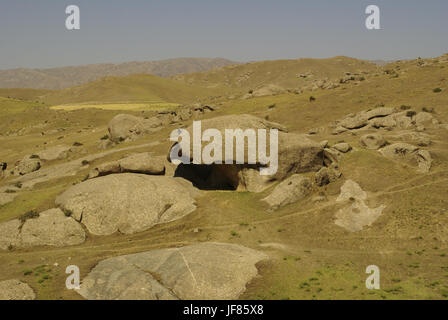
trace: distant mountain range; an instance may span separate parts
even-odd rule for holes
[[[205,71],[229,65],[236,64],[236,62],[221,58],[177,58],[157,61],[139,62],[130,62],[114,64],[97,64],[78,66],[61,67],[45,69],[28,69],[20,68],[16,69],[0,70],[0,88],[24,88],[47,89],[59,89],[71,87],[93,81],[106,76],[126,76],[132,74],[150,74],[162,77],[168,77],[180,74]]]

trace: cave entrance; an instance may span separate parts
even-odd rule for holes
[[[212,165],[198,164],[184,164],[180,163],[177,167],[174,174],[175,177],[181,177],[191,182],[197,188],[203,190],[236,190],[238,183],[238,179],[232,174],[233,170],[231,166],[211,164]]]

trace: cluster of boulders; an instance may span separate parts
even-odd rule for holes
[[[200,193],[186,180],[172,177],[125,173],[117,175],[111,175],[85,181],[73,186],[57,197],[55,204],[59,207],[38,213],[30,212],[17,219],[0,224],[0,248],[6,250],[14,247],[47,246],[66,246],[84,243],[86,236],[82,224],[93,235],[108,235],[117,232],[128,234],[144,231],[157,224],[173,221],[185,216],[196,209],[195,199]]]
[[[11,175],[22,176],[31,173],[40,169],[43,163],[49,161],[60,160],[68,158],[72,153],[79,153],[82,147],[78,145],[72,146],[59,145],[50,147],[34,154],[29,155],[25,155],[22,159],[16,162],[13,170],[7,171],[7,164],[1,166],[1,177],[7,177]]]
[[[389,107],[379,107],[374,109],[351,114],[339,121],[336,121],[333,125],[333,134],[339,134],[347,131],[359,129],[381,129],[391,130],[395,128],[400,129],[415,129],[422,132],[425,128],[437,126],[439,122],[430,112],[417,112],[410,110],[404,111],[400,111],[395,108]]]
[[[114,117],[110,122],[108,126],[109,140],[114,143],[118,143],[124,141],[129,141],[134,140],[144,135],[160,130],[168,125],[178,123],[203,114],[214,111],[214,107],[207,105],[195,104],[193,105],[180,107],[173,111],[161,111],[155,116],[148,118],[143,118],[127,114],[120,114]],[[100,147],[105,148],[112,145],[107,140],[101,143]]]
[[[269,84],[260,87],[254,90],[251,90],[246,94],[242,96],[242,99],[249,99],[254,97],[271,96],[280,94],[285,92],[286,90],[280,86],[278,85],[273,84]]]
[[[329,89],[334,89],[339,87],[339,84],[327,78],[324,79],[314,80],[312,83],[308,85],[301,88],[302,91],[309,90],[314,91],[320,89],[324,89],[322,90]]]
[[[417,167],[419,172],[427,172],[431,169],[432,159],[429,151],[420,148],[431,145],[431,139],[423,131],[430,128],[437,128],[442,126],[436,118],[431,113],[423,111],[418,113],[411,110],[403,111],[388,107],[380,107],[375,109],[364,111],[354,114],[350,114],[345,118],[333,124],[333,134],[337,135],[346,132],[357,132],[365,130],[375,131],[360,136],[360,145],[366,149],[377,150],[386,157],[395,160]],[[407,141],[411,140],[416,143],[416,146],[408,143],[400,142],[390,144],[379,130],[387,133],[395,129],[401,130],[397,135],[388,135],[392,140]]]
[[[272,185],[276,181],[281,181],[293,174],[317,171],[323,166],[323,149],[321,145],[300,134],[288,133],[284,127],[278,124],[250,115],[242,114],[244,115],[233,115],[217,117],[201,121],[202,132],[208,129],[215,129],[219,131],[222,138],[226,136],[225,129],[239,129],[243,130],[250,129],[278,129],[278,168],[276,172],[267,179],[260,175],[260,170],[267,165],[261,163],[257,156],[254,163],[250,164],[248,160],[248,144],[245,142],[244,159],[244,163],[240,164],[226,164],[225,152],[222,152],[221,159],[222,164],[211,164],[206,175],[202,175],[198,172],[196,176],[199,184],[205,185],[211,188],[219,188],[223,185],[230,185],[234,190],[261,191]],[[182,165],[179,166],[183,172],[178,172],[181,177],[183,173],[191,175],[194,175],[196,169],[202,169],[201,165],[208,165],[202,161],[197,163],[191,165],[186,168]],[[193,161],[193,147],[190,143],[190,160]],[[193,137],[193,127],[191,126],[185,129]],[[201,151],[209,142],[201,141]],[[171,149],[180,147],[178,152],[183,154],[181,147],[176,144]],[[267,136],[269,136],[269,130],[267,130]],[[269,149],[269,143],[267,142],[267,146]],[[265,151],[269,154],[269,150]]]

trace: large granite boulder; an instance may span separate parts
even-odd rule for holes
[[[274,210],[284,206],[298,201],[303,199],[311,193],[312,184],[310,179],[301,175],[295,174],[283,181],[278,185],[275,188],[272,193],[262,200],[268,204],[270,208]]]
[[[87,276],[83,281],[78,293],[88,299],[114,300],[118,299],[163,300],[179,299],[198,300],[213,299],[217,300],[230,299],[236,299],[246,290],[246,284],[259,273],[255,265],[260,261],[268,258],[265,254],[239,245],[220,243],[200,243],[178,248],[171,248],[151,251],[112,258],[101,261]]]
[[[16,279],[12,279],[10,280],[0,281],[0,300],[35,300],[36,296],[32,288],[27,284]]]
[[[41,167],[41,162],[40,158],[36,155],[27,155],[21,160],[17,162],[14,170],[14,174],[17,175],[23,175],[39,170]]]
[[[69,217],[59,209],[55,208],[39,213],[39,217],[26,220],[21,229],[20,238],[20,247],[46,246],[54,246],[59,247],[75,245],[83,243],[86,237],[85,233],[81,225],[71,217]]]
[[[120,173],[138,173],[152,175],[163,175],[165,172],[165,163],[166,159],[164,157],[151,155],[148,151],[147,153],[141,153],[132,155],[119,160],[105,163],[98,166],[92,169],[89,174],[89,178],[94,178],[100,176],[104,176],[109,174]]]
[[[117,175],[110,175],[85,181],[72,187],[57,197],[56,204],[64,209],[72,212],[72,217],[84,224],[90,233],[97,235],[108,235],[118,232],[130,234],[146,230],[157,224],[176,220],[187,215],[196,209],[194,197],[198,195],[198,190],[189,182],[183,179],[161,176],[154,176],[130,173],[125,173]]]
[[[306,135],[287,133],[284,127],[257,117],[243,114],[244,115],[235,115],[223,116],[205,120],[201,122],[201,133],[208,129],[217,129],[221,136],[223,149],[220,158],[221,164],[211,164],[204,163],[202,158],[200,163],[193,163],[193,126],[186,128],[191,138],[189,151],[192,170],[188,172],[190,176],[194,174],[194,168],[202,169],[201,165],[210,165],[207,175],[202,175],[201,179],[211,188],[219,188],[219,185],[227,184],[236,190],[251,190],[259,191],[263,190],[275,181],[280,181],[295,173],[301,173],[319,170],[323,164],[323,149],[321,145],[309,139]],[[259,158],[257,141],[256,151],[252,150],[250,155],[248,149],[248,139],[244,139],[244,158],[240,164],[236,163],[237,142],[233,146],[231,159],[226,159],[225,147],[226,139],[226,129],[233,130],[239,129],[244,130],[253,129],[257,135],[258,129],[265,129],[267,138],[266,143],[266,153],[270,156],[270,129],[278,129],[278,164],[277,171],[266,178],[256,178],[254,173],[265,166]],[[184,154],[180,144],[175,143],[170,150],[169,157],[176,148],[179,154]],[[211,143],[201,141],[200,151]],[[188,165],[181,164],[182,173],[188,171],[183,167]],[[226,160],[232,160],[233,164],[225,164]],[[253,157],[254,161],[250,162],[249,156]]]
[[[162,121],[156,117],[154,117],[147,119],[142,118],[126,114],[119,114],[112,119],[109,124],[108,129],[110,138],[113,142],[117,142],[129,140],[134,140],[142,135],[156,131],[162,126]]]

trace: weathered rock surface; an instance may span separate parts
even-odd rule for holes
[[[110,175],[85,181],[68,189],[56,199],[56,204],[61,207],[72,212],[72,216],[78,221],[82,222],[93,235],[108,235],[117,232],[130,234],[146,230],[157,224],[176,220],[185,216],[196,209],[194,197],[198,195],[198,190],[192,186],[190,182],[183,179],[161,176],[156,176],[128,173],[116,175]]]
[[[342,142],[334,145],[333,148],[340,152],[345,153],[346,153],[352,149],[350,145],[347,143]]]
[[[303,199],[311,193],[311,180],[308,178],[301,175],[295,174],[288,178],[282,182],[273,190],[271,194],[262,200],[268,204],[271,209],[277,209],[284,206],[298,201]]]
[[[339,202],[348,200],[352,198],[352,199],[365,200],[367,199],[367,195],[358,184],[352,180],[347,180],[343,185],[341,188],[340,194],[337,199],[336,201]]]
[[[115,143],[108,139],[106,140],[102,140],[97,144],[99,145],[97,145],[99,149],[104,150],[111,148],[115,146]]]
[[[319,170],[323,165],[323,149],[320,144],[313,141],[306,137],[306,135],[287,133],[281,125],[274,123],[249,115],[230,115],[205,120],[201,122],[202,132],[208,129],[217,129],[224,140],[226,129],[239,129],[244,130],[248,129],[278,129],[278,168],[276,173],[269,176],[269,180],[276,180],[280,181],[295,173],[301,173]],[[213,165],[208,177],[202,180],[212,179],[216,181],[216,177],[220,176],[227,180],[228,185],[232,186],[237,190],[263,190],[266,186],[265,179],[248,179],[243,180],[248,173],[254,178],[253,171],[246,171],[249,169],[258,169],[263,167],[258,158],[258,154],[255,154],[255,164],[249,164],[248,153],[248,144],[246,140],[245,144],[243,164],[231,164]],[[191,125],[186,130],[190,133],[190,137],[193,137],[193,129]],[[221,161],[225,164],[226,157],[225,152],[222,152]],[[202,142],[201,151],[210,143],[208,142]],[[193,161],[193,155],[192,144],[190,144],[190,157]],[[236,148],[234,143],[233,154],[233,159],[236,159]],[[175,144],[170,151],[174,150],[180,146]],[[269,142],[267,142],[267,154],[269,154]],[[199,165],[206,165],[204,162]],[[270,132],[267,130],[268,137]]]
[[[332,165],[333,164],[337,164],[339,161],[341,157],[341,153],[335,149],[331,148],[325,148],[323,152],[323,158],[324,164],[328,167]]]
[[[0,223],[0,249],[5,250],[7,250],[10,246],[15,247],[19,244],[19,236],[20,230],[19,230],[21,223],[19,220],[15,219],[16,220],[7,221],[9,222]]]
[[[8,203],[13,201],[17,196],[19,194],[15,193],[10,193],[0,192],[0,206],[1,206]]]
[[[385,207],[386,206],[382,205],[376,208],[370,208],[366,205],[364,201],[356,200],[351,204],[341,209],[336,213],[335,218],[336,216],[335,224],[349,231],[354,232],[362,230],[366,226],[370,226],[378,219]]]
[[[386,144],[386,142],[384,138],[381,134],[377,133],[371,133],[373,134],[368,134],[361,136],[360,141],[361,145],[367,149],[376,150],[382,147]]]
[[[91,170],[89,174],[89,178],[94,178],[100,176],[104,176],[109,174],[120,173],[138,173],[152,175],[163,175],[165,172],[165,164],[166,159],[163,157],[158,157],[154,156],[149,153],[138,153],[124,158],[117,161],[108,162],[100,165]]]
[[[34,300],[36,297],[34,292],[32,288],[27,284],[20,281],[16,279],[12,279],[10,280],[0,281],[0,300]]]
[[[52,209],[39,213],[38,217],[27,219],[22,223],[18,218],[4,223],[0,223],[0,249],[7,250],[10,246],[20,248],[39,246],[55,246],[60,247],[80,244],[84,242],[86,237],[84,230],[80,224],[70,217],[68,217],[59,209]]]
[[[120,299],[124,300],[131,299],[151,300],[196,299],[200,300],[209,299],[236,299],[245,291],[247,283],[256,276],[258,272],[255,264],[268,258],[264,253],[238,245],[219,243],[201,243],[182,247],[157,250],[117,257],[101,261],[88,275],[83,281],[78,293],[88,299]]]
[[[335,224],[351,232],[361,231],[366,226],[370,226],[378,219],[385,207],[384,204],[376,208],[369,208],[365,202],[367,199],[367,193],[361,189],[361,188],[357,183],[352,180],[347,180],[341,188],[340,194],[336,201],[339,202],[348,202],[350,203],[338,210],[335,216]]]
[[[416,125],[419,126],[430,127],[435,126],[439,124],[439,121],[436,119],[434,117],[431,113],[427,112],[418,112],[415,118]]]
[[[277,173],[272,178],[280,181],[293,174],[299,173],[314,172],[318,171],[323,166],[324,160],[324,154],[323,149],[320,144],[308,139],[305,135],[279,132],[278,168]]]
[[[314,179],[314,181],[317,186],[323,186],[335,181],[341,176],[341,172],[333,168],[323,167],[315,174]]]
[[[51,147],[42,151],[38,152],[37,154],[41,160],[45,161],[49,161],[65,159],[69,156],[69,154],[71,147],[62,145],[58,145],[58,146]]]
[[[277,85],[271,84],[264,86],[257,89],[252,92],[252,96],[256,97],[274,95],[279,94],[285,91],[285,89]]]
[[[16,165],[14,170],[14,174],[19,175],[23,175],[39,170],[41,167],[41,160],[37,157],[29,155],[26,155],[22,160],[18,161]]]
[[[144,134],[150,133],[156,131],[162,125],[162,121],[156,117],[146,119],[126,114],[119,114],[113,118],[110,122],[108,127],[109,135],[110,139],[114,142],[118,142],[128,140],[133,140]]]
[[[85,233],[81,225],[72,218],[67,216],[59,209],[51,209],[46,211],[39,213],[39,217],[33,219],[29,219],[23,224],[20,235],[20,247],[44,246],[44,245],[61,247],[75,245],[83,243],[86,237]]]
[[[417,147],[410,144],[404,143],[396,143],[380,149],[380,151],[385,157],[408,164],[414,166],[418,167],[418,171],[424,173],[429,172],[432,163],[432,159],[430,153],[426,150],[422,150]]]

